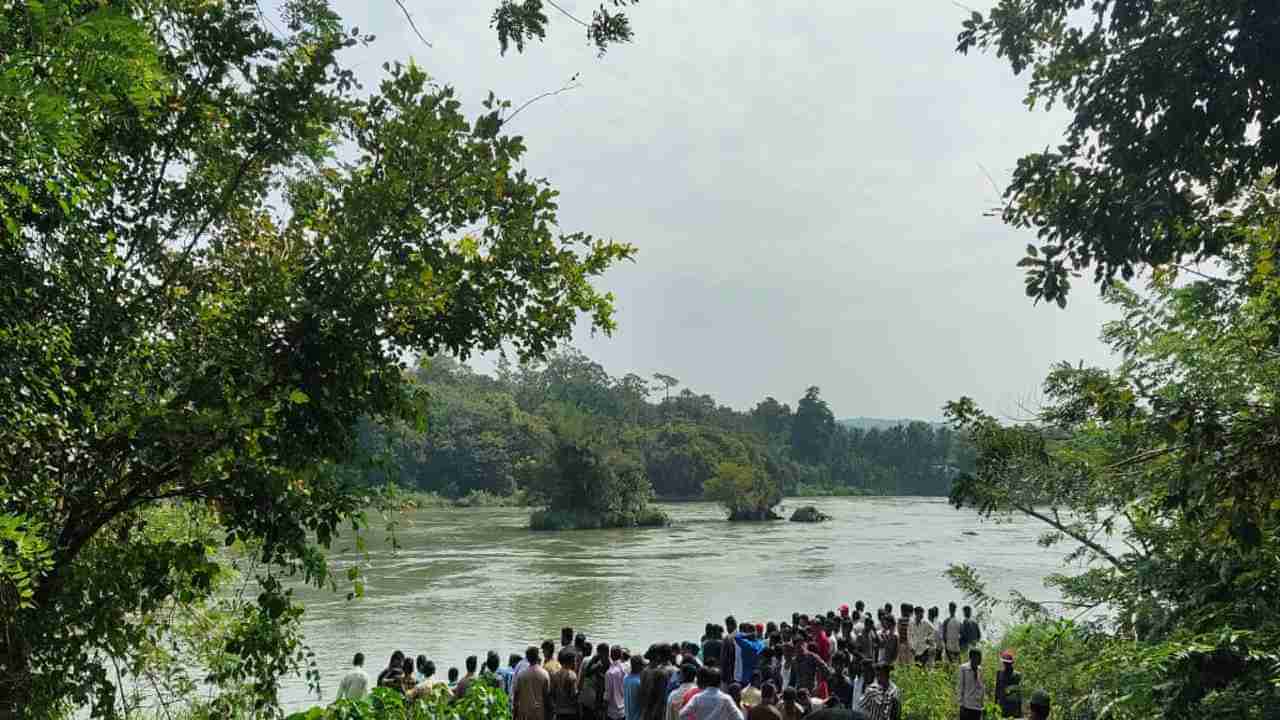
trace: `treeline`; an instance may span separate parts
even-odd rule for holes
[[[360,444],[378,460],[366,474],[374,484],[392,481],[404,487],[458,498],[476,490],[504,496],[520,488],[534,491],[564,435],[591,436],[594,446],[605,446],[611,463],[641,470],[657,496],[664,498],[698,498],[724,462],[759,470],[787,495],[837,493],[947,495],[953,475],[972,466],[972,446],[951,429],[918,421],[884,430],[849,428],[839,424],[816,386],[808,388],[793,408],[769,396],[745,413],[718,403],[711,396],[680,388],[678,379],[660,373],[648,379],[634,374],[615,377],[576,349],[554,353],[544,362],[516,365],[501,362],[494,376],[474,372],[470,367],[446,357],[434,358],[415,371],[415,380],[426,387],[430,401],[425,426],[363,426]]]

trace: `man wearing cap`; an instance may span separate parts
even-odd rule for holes
[[[1038,689],[1032,695],[1029,704],[1029,720],[1048,720],[1050,712],[1050,698],[1047,692],[1042,689]]]
[[[893,667],[892,663],[882,662],[876,665],[877,676],[875,681],[865,689],[860,704],[860,708],[868,720],[899,720],[901,715],[901,695],[899,689],[890,679]]]
[[[960,720],[981,720],[985,699],[985,687],[981,672],[981,652],[976,649],[969,649],[969,662],[960,666],[957,676],[956,693],[957,700],[960,708],[959,715]]]
[[[1011,650],[1006,650],[1000,654],[1002,666],[996,677],[995,695],[997,704],[1001,707],[1003,718],[1022,718],[1022,711],[1021,678],[1020,674],[1014,671],[1014,656]]]

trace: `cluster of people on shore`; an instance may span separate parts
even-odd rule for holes
[[[981,670],[981,628],[968,606],[958,618],[956,603],[950,603],[947,617],[939,621],[940,609],[902,604],[895,615],[892,603],[870,611],[860,602],[812,615],[794,613],[789,621],[753,623],[726,617],[723,625],[708,623],[699,642],[658,642],[638,654],[621,645],[599,643],[592,647],[585,634],[563,627],[559,647],[551,639],[508,657],[505,666],[497,652],[489,651],[482,665],[477,655],[465,658],[465,674],[451,667],[446,681],[436,677],[436,664],[421,654],[416,659],[396,650],[372,684],[397,690],[412,701],[444,685],[454,698],[462,698],[473,683],[483,682],[509,695],[515,720],[899,720],[902,694],[892,678],[895,665],[957,664],[955,690],[962,720],[980,719],[988,698],[993,699],[1005,717],[1047,720],[1050,710],[1049,698],[1042,690],[1031,694],[1024,708],[1021,679],[1010,651],[1002,653],[993,693],[989,693]],[[356,653],[353,669],[341,681],[337,697],[360,697],[371,685],[362,654]]]

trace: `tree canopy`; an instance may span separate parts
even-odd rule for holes
[[[959,51],[990,50],[1007,60],[1015,73],[1028,73],[1027,107],[1062,106],[1073,115],[1060,145],[1026,155],[1019,161],[1005,193],[1004,220],[1012,226],[1035,229],[1042,244],[1027,246],[1027,295],[1065,305],[1071,278],[1093,265],[1095,281],[1132,278],[1139,269],[1217,257],[1228,246],[1247,241],[1262,210],[1248,201],[1260,180],[1273,189],[1280,159],[1280,105],[1274,100],[1278,69],[1273,49],[1280,40],[1280,17],[1271,3],[1236,0],[1002,0],[986,14],[974,12],[957,38]]]
[[[1271,717],[1280,705],[1280,627],[1277,623],[1280,531],[1280,397],[1280,273],[1277,268],[1275,89],[1280,63],[1273,51],[1280,27],[1280,9],[1272,4],[1189,0],[1127,1],[1005,0],[985,16],[975,13],[960,35],[960,50],[992,47],[1018,71],[1032,69],[1027,103],[1062,102],[1074,114],[1062,146],[1020,160],[1007,194],[1006,223],[1036,229],[1045,245],[1028,247],[1028,295],[1065,304],[1066,274],[1093,264],[1105,298],[1121,315],[1102,334],[1121,362],[1114,368],[1055,365],[1044,382],[1045,404],[1032,423],[1007,426],[962,397],[947,408],[955,426],[969,433],[978,449],[975,470],[960,474],[952,488],[953,503],[989,514],[1021,513],[1045,523],[1044,544],[1066,543],[1082,569],[1048,577],[1070,608],[1100,613],[1090,641],[1094,650],[1062,670],[1083,675],[1090,690],[1066,709],[1079,717]],[[956,566],[952,576],[973,596],[992,603],[972,569]],[[1015,594],[1013,604],[1031,615],[1047,616],[1052,607]],[[1144,286],[1125,284],[1145,272]],[[1184,261],[1211,260],[1194,268]]]
[[[297,612],[275,574],[282,570],[321,583],[328,577],[321,550],[346,522],[359,527],[360,493],[332,468],[351,457],[360,419],[416,423],[426,398],[405,373],[407,357],[447,352],[460,356],[502,345],[536,357],[569,336],[580,314],[606,333],[614,327],[612,297],[592,284],[609,266],[633,254],[631,246],[558,229],[555,188],[521,168],[525,139],[503,132],[505,103],[492,98],[478,117],[467,118],[453,92],[415,65],[386,64],[379,86],[365,92],[338,59],[342,50],[374,40],[344,26],[325,0],[288,0],[280,29],[253,2],[48,0],[0,5],[0,183],[0,461],[0,665],[0,717],[40,716],[57,703],[90,703],[98,716],[115,712],[105,658],[129,661],[147,631],[138,619],[173,596],[198,597],[213,589],[214,552],[203,542],[178,542],[145,532],[143,510],[173,500],[212,507],[228,543],[250,539],[264,568],[255,618],[227,648],[242,658],[229,677],[254,683],[260,703],[272,704],[277,676],[292,665]],[[626,39],[617,19],[603,21],[602,38]]]

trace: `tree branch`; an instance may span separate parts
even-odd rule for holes
[[[428,42],[417,27],[415,22],[412,16],[404,4],[402,0],[394,0],[401,10],[413,31],[422,42],[428,47],[433,47],[432,43]]]
[[[1014,504],[1014,508],[1026,515],[1037,519],[1080,543],[1108,561],[1117,568],[1122,568],[1123,564],[1118,558],[1103,547],[1086,536],[1082,535],[1056,519],[1045,515],[1028,506]],[[1055,517],[1057,512],[1054,508]]]

